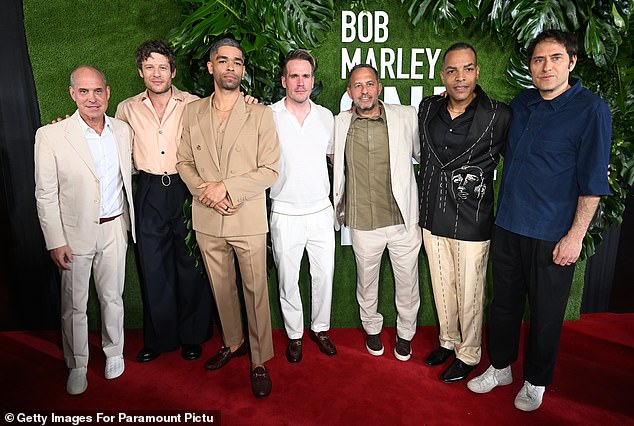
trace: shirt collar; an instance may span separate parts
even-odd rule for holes
[[[570,77],[568,81],[571,87],[559,95],[555,98],[551,100],[544,100],[541,96],[538,89],[532,89],[529,94],[527,101],[527,106],[532,106],[538,103],[543,102],[548,102],[553,109],[557,110],[565,105],[573,98],[578,94],[582,87],[580,79],[576,78]]]
[[[286,97],[283,98],[277,102],[271,105],[271,109],[275,112],[280,112],[284,111],[288,112],[288,110],[286,107],[285,101]],[[308,103],[309,102],[311,107],[310,110],[309,115],[312,114],[315,109],[315,105],[313,101],[310,99],[308,99]]]
[[[368,117],[361,117],[361,116],[357,114],[356,109],[353,104],[352,111],[352,115],[351,122],[353,122],[358,119],[364,119],[376,121],[383,120],[381,121],[386,122],[385,107],[384,109],[383,102],[379,100],[379,106],[380,112],[379,116],[370,118]]]
[[[173,85],[171,87],[171,99],[173,99],[177,101],[184,101],[185,99],[184,93],[178,89]],[[142,92],[141,101],[142,102],[149,98],[148,88],[144,92]]]
[[[85,122],[77,110],[76,114],[81,128],[85,135],[86,134],[96,134],[96,132]],[[111,118],[104,114],[105,120],[104,131],[107,129],[111,131],[112,127],[112,123]],[[103,136],[103,131],[102,134]]]

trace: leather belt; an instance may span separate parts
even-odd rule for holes
[[[115,219],[120,216],[122,215],[120,214],[118,214],[118,215],[110,217],[102,218],[99,219],[99,224],[103,224],[111,221]]]

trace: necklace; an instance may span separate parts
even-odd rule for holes
[[[449,111],[457,114],[461,114],[465,112],[467,110],[455,110],[448,106],[449,107],[447,107]]]
[[[222,109],[217,106],[214,99],[214,101],[212,103],[215,109],[220,112],[227,112],[232,110],[234,105],[232,105],[227,109]]]

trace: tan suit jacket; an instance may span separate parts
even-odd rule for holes
[[[386,114],[388,133],[392,190],[394,198],[400,211],[406,227],[417,226],[419,213],[417,185],[412,165],[412,159],[420,161],[420,146],[419,139],[418,118],[414,107],[388,104],[381,103]],[[345,213],[345,146],[352,115],[351,111],[343,111],[335,117],[335,127],[334,150],[331,150],[334,154],[333,198],[335,209],[335,229],[339,230],[344,221]]]
[[[99,228],[100,208],[100,185],[92,157],[79,122],[79,115],[77,111],[73,116],[60,122],[39,128],[36,133],[35,156],[35,176],[36,186],[35,193],[39,218],[48,251],[68,244],[75,254],[85,254],[94,249]],[[134,239],[134,210],[132,198],[131,172],[132,168],[132,137],[130,127],[120,120],[112,119],[114,138],[117,145],[120,169],[122,173],[125,196],[123,225],[126,231],[131,230]]]
[[[192,217],[194,230],[215,237],[226,237],[265,234],[268,230],[265,190],[277,179],[280,153],[279,144],[271,109],[263,105],[246,105],[242,97],[239,97],[227,122],[222,151],[218,151],[216,141],[216,131],[212,129],[212,96],[189,103],[184,111],[182,136],[177,155],[177,170],[193,195]],[[201,190],[197,188],[202,182],[214,182],[223,181],[227,189],[230,200],[235,205],[243,205],[234,216],[223,216],[198,201]]]

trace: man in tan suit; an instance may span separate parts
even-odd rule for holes
[[[350,228],[357,269],[357,297],[362,325],[366,333],[366,348],[371,355],[380,356],[385,351],[380,336],[384,319],[378,311],[379,270],[384,249],[388,248],[395,279],[395,301],[397,309],[397,341],[393,353],[398,360],[407,361],[411,354],[411,342],[416,330],[416,319],[420,303],[419,288],[418,257],[422,239],[418,219],[418,195],[412,160],[420,157],[417,114],[414,107],[384,104],[378,100],[382,87],[376,69],[366,64],[358,64],[350,71],[347,92],[353,102],[353,110],[341,112],[335,119],[333,196],[335,209],[335,229],[344,224]]]
[[[266,270],[266,234],[268,230],[265,191],[277,178],[280,151],[271,109],[261,105],[246,105],[240,94],[240,83],[244,73],[244,54],[239,44],[233,39],[223,39],[212,45],[208,67],[209,73],[213,76],[215,90],[212,96],[188,104],[184,112],[182,139],[177,154],[177,170],[193,196],[193,226],[211,284],[222,326],[224,347],[204,364],[206,369],[213,370],[221,368],[234,357],[246,354],[248,345],[243,335],[234,259],[238,259],[247,315],[251,353],[251,382],[255,397],[267,397],[271,390],[271,381],[264,363],[273,357],[273,351]]]
[[[123,349],[123,293],[128,230],[133,229],[134,217],[131,183],[131,133],[127,123],[105,116],[110,92],[104,74],[95,67],[84,65],[71,72],[70,93],[78,108],[74,115],[66,120],[39,128],[36,134],[35,155],[36,199],[39,219],[51,258],[61,272],[61,291],[62,337],[65,362],[70,370],[67,385],[67,392],[73,395],[83,393],[87,389],[88,335],[86,311],[90,276],[92,271],[101,308],[102,332],[102,345],[106,357],[105,378],[114,379],[124,372]]]

